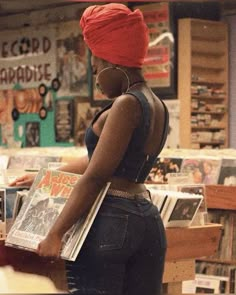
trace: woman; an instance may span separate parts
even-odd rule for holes
[[[89,157],[75,163],[59,169],[84,174],[76,185],[66,205],[46,239],[39,244],[38,253],[42,256],[59,257],[61,245],[61,240],[64,234],[93,203],[98,193],[107,181],[111,181],[111,186],[78,258],[74,263],[67,263],[67,272],[69,292],[79,294],[103,294],[156,295],[161,293],[161,288],[166,246],[165,234],[161,218],[156,207],[149,200],[149,194],[145,187],[144,182],[165,142],[168,126],[168,112],[162,101],[157,97],[146,84],[142,75],[141,69],[148,46],[148,32],[140,10],[131,11],[123,4],[110,4],[88,7],[84,12],[80,21],[85,41],[92,53],[92,65],[93,71],[96,76],[96,84],[107,97],[113,99],[109,105],[96,115],[87,131],[85,139]],[[26,177],[14,184],[22,185],[26,183],[31,184],[33,180]]]

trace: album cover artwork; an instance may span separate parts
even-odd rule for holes
[[[27,122],[26,124],[26,128],[25,145],[27,147],[36,147],[40,146],[40,123],[38,122]]]

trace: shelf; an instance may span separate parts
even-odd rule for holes
[[[226,37],[225,31],[228,25],[222,22],[209,20],[197,19],[190,19],[191,32],[191,36],[193,40],[201,40],[209,42],[213,42],[217,43],[228,40],[227,39],[227,35]]]
[[[168,261],[178,260],[182,259],[186,259],[209,256],[213,255],[217,251],[222,225],[218,224],[210,224],[203,226],[195,226],[187,228],[170,228],[166,229],[166,232],[168,244],[166,259]]]
[[[206,185],[205,188],[205,192],[207,207],[210,209],[217,209],[232,210],[236,210],[236,197],[235,199],[236,193],[236,186],[215,185]]]
[[[220,86],[225,84],[227,82],[223,81],[216,81],[218,80],[212,81],[206,80],[202,80],[198,79],[200,80],[193,80],[191,81],[193,85],[194,84],[209,85],[220,85]]]
[[[220,230],[222,226],[218,224],[209,224],[202,226],[193,226],[189,227],[177,228],[166,228],[167,243],[168,245],[166,256],[166,261],[170,261],[182,259],[189,259],[193,258],[213,255],[217,249],[218,243],[220,236]],[[42,258],[35,254],[35,253],[14,248],[4,246],[4,241],[0,241],[0,265],[2,265],[1,257],[5,256],[8,260],[10,257],[10,262],[17,265],[22,263],[28,259],[32,259],[39,263],[41,263]]]
[[[228,45],[228,32],[227,25],[223,22],[186,18],[178,19],[178,98],[180,102],[180,142],[179,144],[180,148],[189,148],[200,149],[209,146],[212,148],[227,148],[229,140],[228,135]],[[211,137],[194,137],[193,132],[197,130],[204,130],[224,132],[223,136],[214,136],[214,141],[202,141],[202,139],[211,140]],[[201,123],[209,123],[210,127],[203,125],[199,126],[195,125]],[[205,122],[199,119],[200,116],[205,117]],[[213,107],[213,104],[218,104],[218,107]]]
[[[223,264],[232,265],[236,265],[236,260],[234,261],[217,259],[215,258],[201,258],[196,260],[201,261],[212,263]]]
[[[191,110],[191,113],[194,114],[205,114],[220,115],[224,115],[225,114],[225,110],[224,112],[218,112],[214,111],[216,112],[212,111],[199,111]]]
[[[192,35],[192,40],[197,41],[209,41],[209,36],[197,35],[193,36]],[[214,33],[215,33],[214,31],[212,38],[211,36],[211,41],[216,43],[219,42],[224,41],[227,39],[223,38],[214,37]]]
[[[206,141],[192,141],[193,144],[208,145],[222,145],[225,143],[222,141],[212,141],[206,142],[208,141],[204,142]]]
[[[224,71],[225,69],[226,68],[220,67],[219,67],[216,65],[211,65],[211,66],[204,64],[193,64],[192,62],[192,68],[195,69],[199,69],[197,68],[203,69],[207,71]]]
[[[163,283],[179,283],[181,288],[181,281],[186,280],[194,279],[195,265],[195,259],[213,255],[217,249],[220,237],[221,225],[217,224],[210,224],[203,226],[197,226],[186,228],[170,228],[166,229],[167,241],[168,246],[166,255],[165,268],[163,279]],[[58,289],[66,290],[67,286],[65,272],[65,265],[63,260],[58,260],[51,264],[49,259],[40,257],[34,253],[4,246],[4,242],[0,242],[0,266],[9,265],[13,266],[15,270],[23,272],[35,273],[41,275],[51,278]]]
[[[224,100],[225,98],[226,97],[215,96],[211,96],[197,95],[192,95],[191,97],[194,99],[204,99],[208,100],[206,99],[213,100]]]
[[[226,127],[220,126],[216,127],[218,126],[204,126],[206,127],[198,126],[191,126],[191,129],[198,130],[222,130],[226,129]]]
[[[53,263],[51,263],[51,259],[41,257],[36,254],[35,253],[18,249],[4,246],[4,242],[2,240],[0,243],[0,266],[11,265],[14,269],[16,271],[24,272],[28,273],[32,273],[48,277],[51,279],[59,290],[66,290],[67,285],[65,271],[65,264],[64,260],[57,260]]]
[[[225,52],[221,51],[223,52],[219,51],[213,52],[210,52],[207,47],[205,50],[201,49],[196,49],[195,47],[192,51],[192,55],[198,55],[198,56],[200,55],[205,57],[206,56],[217,57],[221,57],[225,55]]]
[[[223,41],[221,45],[219,42],[217,44],[222,46],[216,46],[216,42],[209,40],[192,40],[192,46],[191,51],[192,49],[192,55],[200,55],[205,56],[220,57],[225,56],[226,52],[225,53],[224,43]]]

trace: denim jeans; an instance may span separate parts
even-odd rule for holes
[[[74,262],[66,262],[66,267],[69,293],[84,295],[96,295],[100,294],[109,295],[157,295],[161,294],[162,280],[166,248],[166,239],[164,227],[157,208],[149,200],[139,197],[131,200],[107,195],[102,205],[76,261]]]

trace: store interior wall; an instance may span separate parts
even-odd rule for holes
[[[79,3],[71,4],[69,6],[42,10],[24,13],[16,15],[12,15],[5,17],[0,17],[0,26],[1,30],[5,30],[22,28],[30,26],[39,26],[43,24],[56,23],[79,19],[80,14],[84,7],[88,6],[90,3]],[[188,3],[177,1],[179,2],[173,3],[175,20],[185,17],[192,17],[216,20],[220,20],[222,12],[218,1],[208,2],[195,2]],[[40,122],[41,141],[40,146],[55,146],[59,145],[66,146],[74,145],[74,143],[59,143],[55,142],[54,125],[54,113],[49,111],[46,120],[40,120],[38,114],[25,114],[21,116],[19,121],[16,122],[14,127],[15,131],[15,141],[19,140],[17,133],[20,125],[24,125],[28,121]],[[233,114],[235,111],[236,104],[234,95],[236,90],[233,82],[236,75],[236,73],[234,65],[236,61],[235,46],[236,42],[235,41],[236,35],[233,29],[236,25],[234,16],[227,17],[230,28],[230,84],[229,108],[230,110],[230,148],[236,148],[235,132],[235,120]],[[174,25],[177,26],[177,21]],[[176,96],[172,98],[176,99]]]

